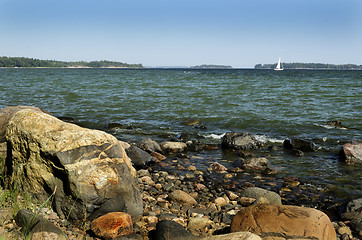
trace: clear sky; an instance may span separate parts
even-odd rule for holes
[[[20,56],[44,59],[71,61],[111,60],[132,63],[141,63],[145,66],[188,66],[204,64],[221,64],[236,67],[252,67],[258,63],[275,63],[280,56],[284,62],[316,62],[337,64],[350,63],[362,65],[362,0],[356,0],[86,0],[0,0],[0,56]]]

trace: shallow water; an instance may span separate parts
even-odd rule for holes
[[[280,146],[284,138],[301,138],[315,142],[319,148],[318,152],[307,153],[302,157],[296,157],[286,153],[281,149],[274,152],[262,151],[258,154],[267,156],[274,168],[285,170],[288,174],[299,177],[312,184],[328,188],[336,197],[362,197],[362,166],[348,166],[338,160],[338,152],[340,145],[346,142],[362,141],[362,100],[362,71],[325,71],[287,70],[280,72],[265,70],[236,70],[144,69],[140,70],[120,69],[0,69],[0,108],[12,105],[30,105],[39,107],[59,116],[73,117],[82,126],[106,130],[109,123],[118,123],[124,126],[118,129],[108,130],[118,138],[127,141],[136,141],[146,136],[159,141],[175,137],[180,133],[187,133],[190,139],[196,139],[209,143],[220,143],[221,134],[229,131],[254,133],[268,145],[273,144]],[[235,160],[236,156],[217,151],[194,153],[200,157],[193,160],[200,167],[207,167],[210,161],[223,161],[229,166]],[[330,120],[339,120],[350,129],[326,128],[325,123]],[[198,119],[201,123],[193,127],[181,123],[189,119]]]

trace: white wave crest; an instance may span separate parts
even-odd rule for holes
[[[203,137],[217,139],[221,139],[225,134],[225,133],[221,134],[212,134],[206,135]]]
[[[263,143],[271,142],[272,143],[282,143],[285,141],[283,140],[269,137],[265,135],[254,135],[257,140]]]

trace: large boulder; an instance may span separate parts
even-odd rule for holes
[[[12,181],[20,186],[22,190],[30,193],[42,200],[46,200],[56,187],[53,205],[60,217],[77,220],[87,217],[92,219],[109,212],[126,212],[133,216],[141,215],[143,211],[143,205],[140,190],[137,183],[136,172],[122,147],[117,139],[111,135],[101,131],[83,128],[70,123],[66,123],[56,118],[37,110],[31,109],[23,109],[16,112],[8,122],[5,137],[8,143],[7,170],[6,174]]]
[[[347,143],[342,146],[340,153],[341,159],[345,161],[346,163],[351,164],[357,163],[361,164],[362,162],[362,143]]]
[[[336,233],[332,224],[328,216],[321,211],[311,208],[281,205],[257,204],[243,209],[236,214],[233,220],[230,228],[231,232],[248,231],[263,237],[282,237],[288,239],[312,239],[327,240],[336,239]]]
[[[223,136],[221,146],[223,149],[227,149],[236,150],[236,149],[243,150],[254,150],[259,149],[262,145],[262,143],[256,139],[254,135],[247,133],[240,133],[228,132]]]
[[[9,121],[13,116],[14,114],[20,110],[25,109],[32,109],[36,111],[48,113],[49,115],[49,113],[36,107],[28,106],[10,106],[0,110],[0,143],[6,141],[5,137],[6,129],[7,126]]]

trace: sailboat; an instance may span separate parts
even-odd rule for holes
[[[281,66],[281,59],[279,58],[277,66],[274,68],[274,70],[279,71],[283,70],[283,66]]]

